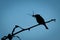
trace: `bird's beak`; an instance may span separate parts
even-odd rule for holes
[[[35,17],[35,15],[32,15],[32,17]]]

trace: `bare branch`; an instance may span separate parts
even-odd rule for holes
[[[56,19],[52,19],[44,23],[48,23],[54,21],[55,23]]]
[[[24,31],[29,30],[32,28],[36,27],[37,26],[41,24],[37,24],[33,26],[25,29],[23,29],[13,34],[13,36],[19,33]]]
[[[9,40],[13,40],[12,39],[15,35],[24,31],[29,30],[37,26],[41,25],[42,24],[37,24],[35,25],[34,25],[28,28],[24,29],[20,27],[21,26],[16,26],[15,24],[15,27],[13,29],[12,34],[8,34],[8,36],[5,36],[0,39],[2,40],[6,40],[8,37]],[[19,27],[23,30],[21,30],[15,33],[13,33],[17,27]],[[52,19],[50,20],[44,23],[50,23],[48,22],[56,21],[56,19]],[[18,36],[15,37],[20,38]]]
[[[16,37],[20,40],[22,39],[18,36],[13,36]]]

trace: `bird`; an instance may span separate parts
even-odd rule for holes
[[[44,25],[47,30],[48,28],[43,17],[39,14],[34,14],[34,11],[32,17],[34,17],[36,20],[38,24],[43,25]]]

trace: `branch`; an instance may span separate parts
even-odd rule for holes
[[[16,37],[20,40],[22,39],[18,36],[13,36]]]
[[[35,25],[25,29],[23,29],[13,34],[14,35],[15,35],[21,32],[32,29],[33,28],[40,25],[41,24],[37,24]],[[48,22],[56,21],[56,19],[52,19],[46,22],[44,23],[50,23]]]
[[[56,19],[52,19],[44,23],[48,23],[54,21],[55,23]]]
[[[32,28],[36,27],[37,26],[41,24],[37,24],[33,26],[25,29],[23,29],[13,34],[13,36],[19,33],[24,31],[29,30]]]
[[[37,24],[33,26],[25,29],[23,29],[13,34],[13,32],[14,32],[16,27],[13,28],[12,34],[8,34],[8,36],[2,37],[1,40],[6,40],[8,38],[10,40],[12,40],[13,37],[15,37],[15,35],[19,33],[24,31],[29,30],[32,28],[36,27],[37,26],[41,24]],[[19,37],[18,36],[18,38],[19,38]],[[21,40],[21,39],[20,38],[20,40]]]
[[[0,39],[2,40],[6,40],[8,37],[9,40],[13,40],[12,39],[15,35],[24,31],[29,30],[35,27],[40,25],[41,24],[38,24],[34,25],[28,28],[24,29],[20,27],[21,29],[23,29],[15,33],[13,33],[17,27],[18,27],[20,26],[14,25],[17,26],[13,28],[12,34],[8,34],[8,36],[5,36]],[[56,21],[56,19],[52,19],[46,22],[44,23],[50,23],[48,22]],[[17,38],[19,38],[18,35]]]
[[[23,28],[17,25],[15,25],[14,29],[13,27],[12,36],[13,34],[15,30],[15,29],[19,27],[20,29],[24,29]]]

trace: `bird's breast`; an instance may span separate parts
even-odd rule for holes
[[[40,18],[36,18],[36,20],[39,24],[43,24],[44,22],[44,20]]]

